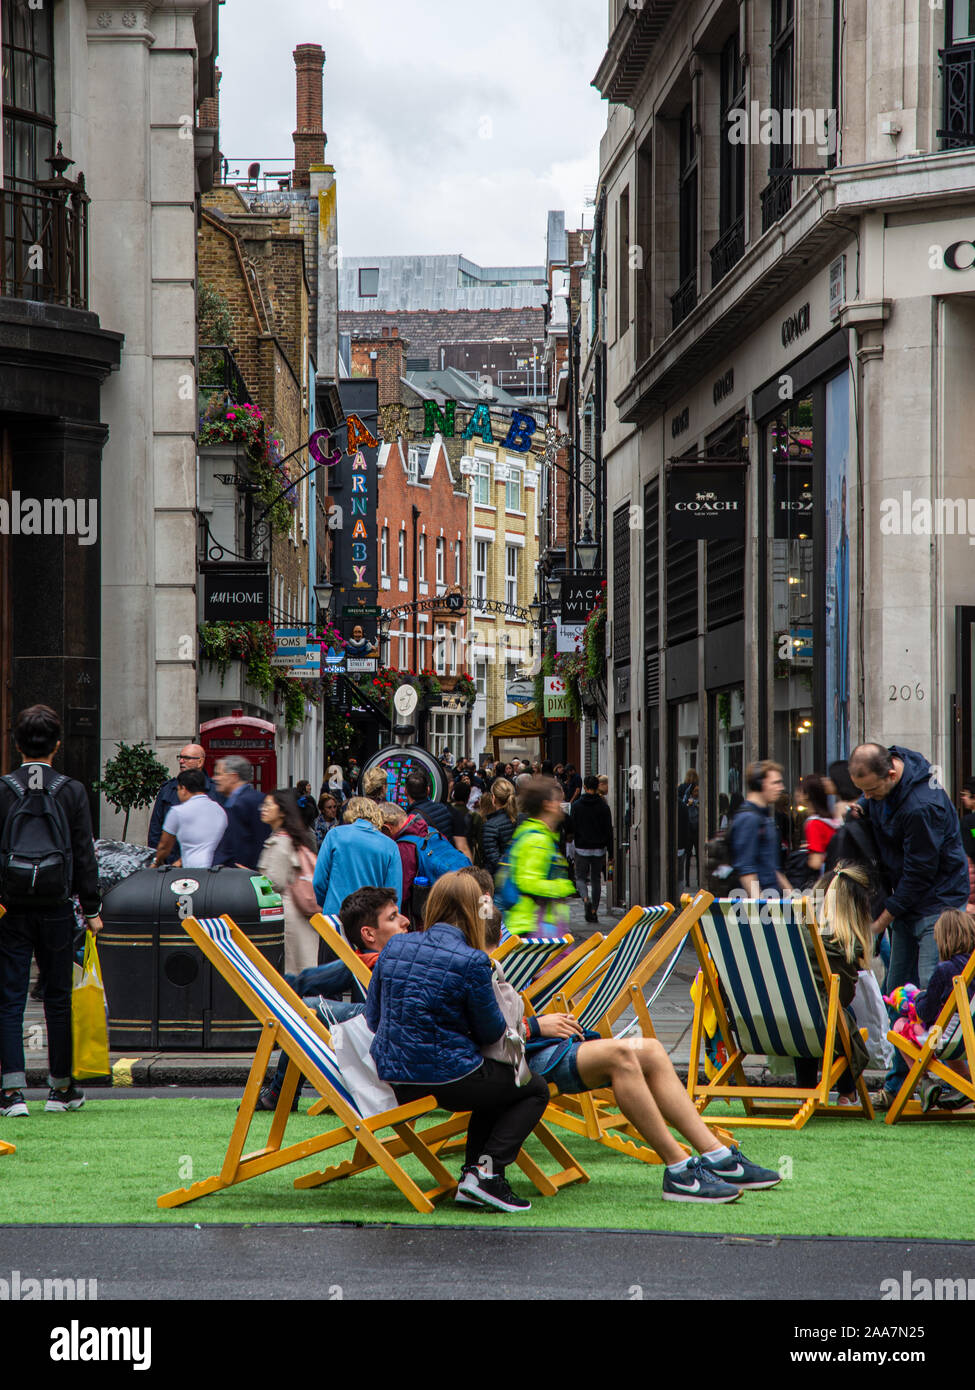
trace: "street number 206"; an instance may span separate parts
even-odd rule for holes
[[[923,689],[918,683],[912,687],[908,685],[903,685],[898,688],[895,684],[889,684],[888,702],[900,700],[907,701],[912,699],[920,701],[925,698]]]

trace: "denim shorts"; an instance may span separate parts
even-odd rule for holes
[[[553,1041],[550,1046],[531,1051],[527,1059],[533,1072],[543,1075],[545,1081],[555,1085],[560,1094],[579,1094],[589,1089],[582,1080],[579,1073],[576,1059],[581,1042],[571,1042]]]

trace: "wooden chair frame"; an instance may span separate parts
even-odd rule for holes
[[[554,1172],[546,1173],[522,1147],[515,1161],[542,1196],[551,1196],[568,1183],[589,1181],[589,1174],[544,1123],[540,1122],[533,1133],[558,1165]],[[366,992],[369,987],[372,973],[348,942],[321,913],[312,919],[312,924],[328,945],[350,970]],[[457,1112],[450,1119],[422,1130],[423,1142],[434,1154],[454,1152],[463,1146],[470,1112]],[[335,1167],[310,1174],[296,1181],[296,1187],[309,1188],[374,1167],[374,1160],[366,1151],[357,1149],[352,1159]],[[570,969],[594,947],[585,941],[554,968]],[[394,1159],[401,1157],[408,1151],[408,1138],[403,1136],[386,1146]],[[498,947],[498,954],[502,959],[518,949],[518,937]],[[314,1117],[330,1107],[330,1101],[324,1097],[312,1104],[308,1113]]]
[[[277,1019],[253,987],[193,917],[182,922],[189,936],[262,1024],[263,1028],[221,1170],[217,1175],[157,1198],[159,1208],[172,1208],[346,1143],[355,1143],[354,1160],[341,1168],[359,1172],[364,1167],[380,1166],[400,1192],[424,1215],[434,1211],[434,1200],[455,1191],[457,1182],[412,1126],[419,1117],[438,1108],[432,1095],[374,1116],[361,1115]],[[282,1148],[283,1139],[299,1075],[303,1074],[342,1123],[339,1127]],[[281,1047],[290,1060],[266,1145],[248,1154],[243,1151],[274,1047]],[[220,919],[229,930],[233,943],[324,1045],[330,1045],[330,1036],[315,1016],[228,916]],[[395,1142],[399,1156],[409,1151],[422,1163],[438,1185],[424,1192],[406,1171],[391,1151]],[[392,1128],[397,1141],[381,1141],[376,1131]],[[354,1163],[360,1155],[368,1156],[369,1163]],[[308,1185],[297,1179],[294,1187]]]
[[[920,1102],[912,1100],[914,1089],[926,1071],[957,1090],[975,1104],[975,1026],[968,992],[975,970],[975,954],[973,952],[960,975],[954,978],[951,994],[944,1005],[924,1044],[920,1046],[895,1031],[887,1032],[888,1039],[909,1062],[909,1070],[885,1117],[887,1125],[902,1120],[938,1120],[973,1119],[972,1113],[933,1109],[927,1113],[923,1112]],[[969,1070],[969,1079],[962,1077],[941,1060],[938,1050],[947,1027],[956,1015],[964,1047],[964,1054]]]
[[[602,1088],[574,1095],[556,1093],[553,1088],[552,1098],[543,1118],[553,1124],[651,1165],[659,1165],[664,1161],[619,1110],[611,1088]],[[668,913],[655,924],[648,940],[657,939],[648,954],[641,960],[595,1027],[606,1040],[613,1037],[613,1027],[628,1007],[632,1006],[644,1038],[655,1039],[656,1035],[647,1006],[644,992],[646,985],[677,948],[712,901],[711,895],[701,891],[670,925],[662,929],[674,910],[668,902]],[[703,1120],[713,1130],[719,1143],[733,1142],[733,1136],[716,1122],[707,1117]],[[639,921],[644,909],[635,907],[618,925],[614,933]],[[554,1011],[571,1013],[567,989],[558,999]],[[588,989],[574,1010],[574,1016],[581,1014],[594,992],[595,986]],[[597,985],[605,971],[598,971]],[[602,952],[604,962],[609,952]],[[684,1152],[691,1152],[683,1143]]]
[[[848,1118],[874,1118],[874,1112],[862,1073],[855,1083],[860,1105],[842,1106],[830,1103],[829,1093],[848,1066],[852,1067],[852,1044],[847,1015],[839,1003],[839,977],[831,973],[811,899],[803,898],[797,927],[810,935],[822,980],[827,983],[825,1033],[820,1082],[813,1088],[777,1086],[765,1087],[747,1082],[742,1063],[748,1054],[739,1047],[725,1006],[718,975],[699,918],[691,932],[703,975],[703,988],[694,1012],[687,1091],[701,1113],[716,1099],[741,1099],[746,1115],[729,1119],[732,1126],[801,1129],[814,1114]],[[714,1009],[718,1029],[727,1051],[727,1060],[710,1081],[700,1081],[704,1007],[709,999]],[[738,1084],[726,1084],[731,1076]]]

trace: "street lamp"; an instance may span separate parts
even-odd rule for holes
[[[334,585],[324,577],[313,586],[317,607],[322,617],[327,619],[334,590]]]
[[[583,538],[576,545],[576,557],[580,569],[589,572],[595,569],[599,551],[599,544],[593,539],[588,520]]]
[[[540,626],[544,607],[541,597],[536,597],[528,606],[533,625],[536,627]]]
[[[562,578],[561,574],[556,574],[548,577],[546,583],[549,596],[553,603],[557,603],[561,600],[562,586]]]

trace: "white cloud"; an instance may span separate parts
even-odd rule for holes
[[[569,227],[581,225],[584,198],[596,189],[599,147],[607,109],[590,83],[606,47],[606,0],[494,0],[489,6],[466,0],[277,0],[230,0],[220,11],[221,145],[237,169],[257,158],[270,170],[292,156],[295,119],[294,46],[318,41],[326,50],[324,126],[328,136],[326,159],[337,167],[339,238],[346,255],[461,253],[484,264],[535,264],[543,259],[547,210],[564,207]],[[273,8],[275,24],[267,27],[268,8]]]

